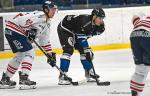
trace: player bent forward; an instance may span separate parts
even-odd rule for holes
[[[132,96],[143,96],[142,93],[143,90],[145,85],[145,81],[147,76],[150,69],[150,16],[146,16],[146,15],[142,13],[138,13],[137,15],[134,15],[133,19],[133,23],[134,27],[130,37],[132,52],[133,52],[135,65],[136,65],[135,72],[132,77],[131,80],[130,85]]]
[[[99,8],[97,8],[92,11],[91,15],[78,15],[80,16],[73,15],[69,15],[65,16],[58,26],[57,30],[61,45],[63,49],[63,53],[60,59],[60,68],[64,73],[68,72],[69,67],[70,63],[70,59],[74,51],[74,48],[78,50],[80,54],[80,59],[82,64],[85,71],[85,76],[88,82],[89,81],[95,81],[95,78],[99,78],[99,75],[95,74],[97,75],[95,76],[92,69],[92,65],[90,61],[92,60],[94,55],[92,51],[89,46],[87,39],[93,36],[98,35],[99,35],[104,32],[105,28],[104,27],[104,22],[103,20],[105,16],[103,9]],[[59,77],[59,85],[69,85],[70,83],[64,75],[60,74]]]
[[[51,19],[54,15],[56,11],[57,7],[54,3],[55,2],[47,1],[43,4],[42,9],[43,7],[43,11],[42,13],[37,11],[36,12],[26,13],[25,14],[21,13],[18,14],[10,20],[7,20],[6,23],[6,30],[5,35],[11,48],[14,54],[15,52],[16,54],[16,55],[9,63],[6,72],[4,73],[0,82],[0,88],[13,88],[16,86],[16,82],[9,79],[15,74],[21,64],[21,71],[19,71],[19,84],[21,89],[30,88],[35,88],[36,82],[29,79],[29,74],[32,68],[32,66],[34,58],[34,51],[31,42],[36,38],[40,39],[39,40],[40,46],[46,51],[50,58],[48,58],[48,63],[49,63],[53,66],[55,66],[56,60],[52,58],[55,58],[55,55],[53,55],[49,38],[50,30],[49,31],[50,23],[50,17]]]

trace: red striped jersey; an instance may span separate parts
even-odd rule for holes
[[[139,15],[134,16],[133,21],[133,26],[134,24],[133,32],[134,30],[143,29],[149,31],[150,31],[150,16],[148,16],[142,15],[142,17],[139,13]]]
[[[30,30],[32,28],[37,29],[37,34],[36,38],[40,39],[39,40],[39,43],[45,50],[49,52],[50,51],[52,50],[49,37],[50,37],[50,20],[49,18],[46,22],[46,17],[43,12],[35,11],[34,12],[26,13],[17,13],[16,16],[12,17],[14,18],[8,18],[10,19],[6,20],[5,25],[6,23],[6,28],[7,28],[22,35],[26,36],[27,29],[28,30]]]

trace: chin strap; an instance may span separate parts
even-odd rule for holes
[[[48,14],[49,13],[49,9],[48,12],[45,12],[44,10],[45,15],[49,18],[50,18]]]

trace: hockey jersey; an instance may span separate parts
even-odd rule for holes
[[[139,14],[133,16],[133,18],[132,22],[134,26],[133,31],[143,29],[150,32],[150,16],[146,16],[145,14],[140,12],[141,13],[137,13]]]
[[[100,25],[102,26],[97,26],[92,24],[92,16],[90,15],[78,15],[80,16],[72,15],[66,15],[62,22],[61,23],[61,27],[66,30],[71,32],[77,35],[78,38],[88,38],[93,36],[94,35],[99,35],[104,32],[105,28],[104,24]]]
[[[6,28],[18,33],[22,35],[26,36],[27,33],[26,32],[32,28],[37,29],[37,35],[36,37],[39,41],[40,46],[47,52],[50,52],[52,50],[50,42],[50,20],[49,18],[46,22],[46,18],[44,14],[44,13],[37,11],[33,11],[35,12],[27,13],[19,13],[15,15],[17,16],[13,16],[15,17],[8,19],[10,20],[6,20]]]

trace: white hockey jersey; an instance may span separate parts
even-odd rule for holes
[[[132,22],[134,26],[133,31],[140,29],[142,29],[146,30],[150,32],[150,16],[147,16],[143,13],[141,12],[133,16],[133,18]]]
[[[49,18],[46,22],[46,18],[43,12],[35,11],[34,12],[28,13],[18,13],[15,17],[11,18],[8,20],[6,20],[6,28],[7,28],[22,35],[26,36],[27,32],[26,34],[26,30],[30,30],[32,28],[37,29],[37,34],[36,38],[39,39],[39,43],[42,48],[47,52],[51,52],[52,48],[51,47],[50,40],[49,36],[50,38],[50,20]]]

